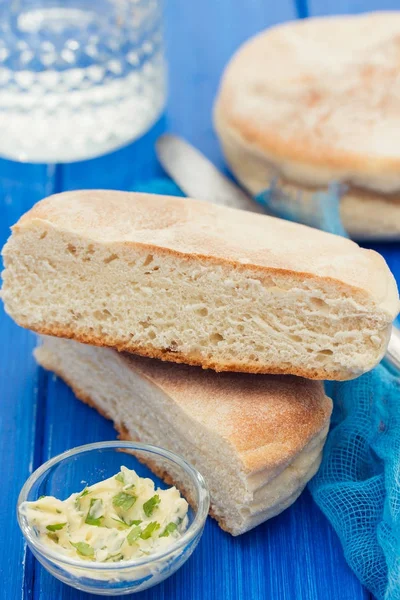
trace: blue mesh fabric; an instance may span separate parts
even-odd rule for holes
[[[339,536],[348,563],[363,584],[379,599],[400,600],[400,380],[392,375],[381,365],[370,372],[350,382],[326,382],[327,394],[334,399],[334,408],[329,436],[325,447],[321,467],[309,485],[312,496],[331,523]]]
[[[333,526],[341,541],[347,562],[364,585],[380,600],[400,600],[400,379],[394,376],[382,365],[353,381],[337,383],[326,382],[327,394],[335,401],[331,425],[320,469],[309,485],[312,496]],[[340,218],[339,204],[342,188],[332,183],[328,191],[294,197],[275,185],[258,196],[257,200],[276,216],[304,223],[335,234],[347,236]]]
[[[400,380],[389,373],[385,367],[381,365],[352,382],[326,382],[327,394],[334,399],[334,407],[331,428],[324,451],[321,467],[309,485],[313,498],[335,529],[340,539],[348,563],[363,584],[380,600],[400,600]],[[256,198],[274,215],[294,221],[299,221],[339,235],[346,235],[339,215],[340,186],[332,185],[327,192],[316,193],[306,198],[288,198],[277,184]],[[166,179],[135,186],[135,190],[176,195],[183,195],[179,188]]]

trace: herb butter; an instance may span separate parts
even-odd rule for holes
[[[188,522],[188,504],[175,487],[164,490],[154,488],[154,483],[151,479],[139,477],[134,471],[122,466],[120,472],[115,476],[83,489],[80,493],[75,493],[63,501],[51,496],[40,497],[36,502],[24,502],[20,507],[20,511],[36,531],[42,542],[61,554],[86,561],[113,562],[139,558],[162,550],[172,544],[186,530]]]

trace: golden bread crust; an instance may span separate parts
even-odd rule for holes
[[[248,143],[230,128],[225,127],[224,123],[216,120],[225,157],[232,171],[245,188],[255,197],[274,186],[285,194],[286,199],[285,206],[292,202],[296,204],[300,202],[304,205],[303,209],[307,215],[307,204],[310,200],[313,207],[313,194],[328,190],[328,181],[323,182],[322,186],[318,187],[318,179],[309,184],[296,182],[294,178],[283,176],[279,164],[274,164],[270,158],[257,147]],[[389,193],[368,189],[346,182],[342,189],[340,206],[341,218],[345,229],[354,240],[397,240],[400,235],[400,194],[396,191]],[[293,209],[295,214],[300,208],[295,205]]]
[[[249,374],[278,375],[291,375],[317,381],[328,380],[343,381],[348,380],[352,377],[347,370],[341,371],[333,371],[332,368],[326,369],[322,368],[318,369],[296,368],[278,363],[271,365],[262,365],[258,362],[253,361],[224,363],[202,357],[197,358],[177,351],[161,350],[150,346],[146,347],[126,342],[122,343],[117,339],[106,338],[103,333],[100,337],[92,331],[74,328],[74,329],[58,326],[50,326],[46,324],[34,325],[30,323],[25,324],[21,319],[18,324],[39,334],[74,340],[80,343],[98,347],[110,347],[120,352],[124,352],[143,357],[195,367],[200,367],[204,370],[212,370],[218,373],[227,372]],[[353,377],[358,376],[354,373]]]
[[[23,216],[13,228],[13,237],[40,225],[109,246],[111,252],[120,247],[140,247],[159,254],[171,254],[182,259],[232,267],[237,270],[254,271],[255,276],[283,273],[300,279],[315,278],[338,286],[340,290],[368,297],[393,318],[397,315],[399,304],[396,283],[383,258],[374,251],[362,249],[352,241],[298,224],[274,218],[194,200],[157,195],[101,190],[84,190],[59,194],[42,200]],[[3,252],[7,256],[7,244]]]
[[[385,192],[400,191],[400,152],[393,140],[393,132],[400,128],[400,113],[398,71],[398,54],[400,34],[400,12],[379,12],[361,15],[317,18],[283,24],[264,31],[244,44],[233,57],[224,74],[216,104],[215,117],[218,132],[223,138],[227,129],[234,131],[244,143],[261,152],[276,166],[278,171],[293,181],[305,184],[325,184],[333,180],[345,181],[370,189]]]
[[[82,359],[90,355],[92,361],[101,355],[109,360],[116,360],[121,367],[130,370],[149,381],[171,398],[176,405],[193,419],[228,442],[240,458],[246,472],[250,474],[265,469],[274,471],[289,463],[313,438],[328,425],[333,403],[325,394],[322,383],[291,376],[258,376],[240,373],[217,373],[183,365],[176,365],[142,357],[120,354],[111,349],[79,348],[78,342],[53,340],[49,338],[44,344],[44,351],[39,347],[35,352],[36,359],[43,366],[54,371],[76,390],[76,385],[65,377],[61,362],[48,359],[47,346],[51,354],[52,346],[59,346],[57,353],[61,352],[61,344],[69,346],[82,354]],[[83,398],[88,403],[92,402],[90,398]],[[82,391],[78,389],[77,394],[81,397]]]
[[[79,384],[79,378],[64,366],[63,357],[67,357],[71,351],[76,353],[75,359],[85,364],[102,359],[114,373],[116,360],[125,370],[132,369],[135,373],[149,380],[171,398],[182,410],[186,410],[194,421],[219,435],[232,446],[232,461],[237,456],[250,474],[265,472],[273,479],[274,475],[280,473],[309,445],[326,434],[332,406],[331,400],[324,395],[322,384],[293,377],[270,377],[208,373],[192,367],[170,365],[154,360],[119,354],[115,350],[90,348],[71,341],[44,337],[44,345],[35,349],[35,357],[39,364],[55,373],[69,385],[80,400],[95,408],[106,418],[111,418]],[[167,484],[176,484],[190,501],[194,501],[176,480],[155,464],[146,462],[153,472],[160,476]],[[113,423],[122,439],[132,439],[132,435],[123,423]],[[224,519],[211,503],[210,513],[224,530],[229,531]],[[136,400],[132,388],[132,403]],[[138,442],[140,436],[134,435]]]

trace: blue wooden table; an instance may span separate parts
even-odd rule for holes
[[[170,72],[170,97],[165,115],[142,140],[111,155],[87,162],[68,165],[22,165],[0,160],[0,245],[8,238],[10,225],[35,202],[45,196],[62,190],[92,187],[134,189],[137,184],[162,174],[154,155],[154,141],[161,132],[168,130],[181,134],[201,149],[221,168],[223,163],[211,122],[210,113],[221,71],[232,53],[247,37],[272,24],[309,15],[400,7],[400,0],[308,0],[238,0],[166,0],[166,34]],[[66,386],[37,367],[32,357],[35,340],[33,334],[19,328],[1,311],[0,318],[0,482],[0,599],[5,600],[89,600],[95,598],[62,585],[42,570],[24,546],[15,518],[15,503],[21,486],[33,469],[52,456],[78,444],[116,438],[112,425],[93,410],[77,401]],[[138,600],[367,600],[370,596],[347,567],[338,539],[306,491],[295,504],[283,514],[236,540],[219,530],[210,519],[200,546],[188,563],[174,576],[159,586],[135,596]],[[400,250],[392,245],[377,247],[386,257],[396,276],[400,281]]]

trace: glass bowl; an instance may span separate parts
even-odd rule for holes
[[[110,441],[83,445],[63,453],[46,462],[29,477],[19,495],[17,507],[18,522],[30,549],[39,562],[56,578],[77,589],[101,595],[121,595],[141,591],[157,584],[173,574],[190,556],[201,538],[209,508],[209,493],[202,475],[180,456],[162,448],[133,442]],[[189,503],[188,526],[184,534],[166,549],[143,558],[115,563],[88,562],[63,556],[43,544],[33,528],[19,511],[22,501],[36,501],[41,495],[51,495],[64,500],[73,493],[116,474],[122,465],[134,470],[142,477],[154,479],[156,487],[168,487],[150,471],[146,463],[159,473],[167,472]]]

